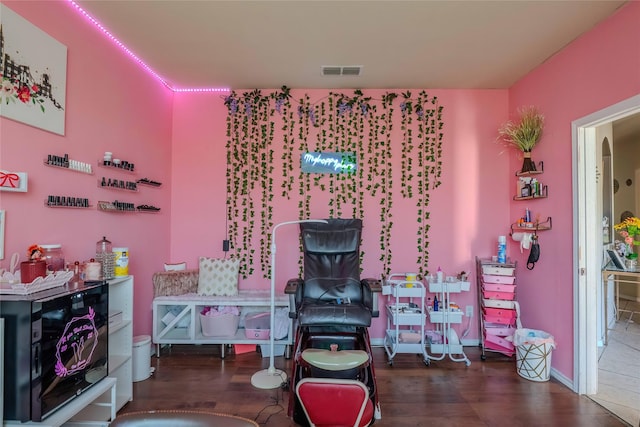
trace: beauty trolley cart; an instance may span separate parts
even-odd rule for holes
[[[403,273],[392,273],[387,279],[383,279],[383,294],[387,295],[386,309],[387,313],[387,327],[384,340],[384,347],[388,357],[388,364],[393,366],[393,359],[397,353],[413,353],[422,356],[425,364],[429,365],[429,357],[426,351],[425,334],[425,304],[426,288],[421,281],[416,280],[415,274]]]
[[[428,357],[431,360],[442,360],[448,356],[453,362],[463,362],[469,367],[471,363],[464,351],[463,346],[458,337],[452,325],[458,324],[462,324],[463,313],[459,308],[450,301],[451,294],[456,294],[470,289],[470,283],[450,277],[446,280],[440,281],[430,279],[428,282],[428,288],[429,292],[435,294],[441,303],[436,311],[434,307],[428,307],[428,314],[430,323],[434,324],[442,337],[442,343],[430,343],[429,348],[430,349]]]

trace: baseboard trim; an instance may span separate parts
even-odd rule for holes
[[[551,368],[550,376],[558,381],[576,393],[576,389],[574,387],[574,382],[570,379],[558,371],[554,368]]]

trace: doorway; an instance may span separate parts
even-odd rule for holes
[[[599,147],[602,142],[597,133],[598,127],[635,114],[640,113],[640,94],[619,103],[572,122],[573,182],[573,213],[576,220],[573,227],[574,237],[574,335],[574,391],[581,394],[596,394],[598,385],[598,343],[602,329],[598,327],[602,303],[600,280],[602,257],[603,228],[602,223],[602,196],[599,192],[598,181]],[[600,318],[606,324],[608,320]]]

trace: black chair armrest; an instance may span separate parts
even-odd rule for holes
[[[365,278],[360,281],[369,291],[371,298],[369,302],[371,309],[372,317],[379,317],[378,298],[378,293],[382,293],[382,281],[378,279],[369,278]]]
[[[297,318],[297,297],[301,291],[304,284],[303,279],[299,278],[294,278],[287,281],[284,291],[285,294],[289,295],[289,318],[293,319]]]
[[[285,294],[295,294],[300,286],[302,286],[304,282],[301,278],[297,278],[293,279],[289,279],[286,284],[284,291]]]
[[[366,278],[361,280],[363,281],[362,282],[369,288],[371,292],[376,293],[381,293],[382,291],[382,282],[380,279]]]

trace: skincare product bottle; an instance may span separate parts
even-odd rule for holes
[[[438,283],[442,283],[443,281],[443,273],[440,267],[438,267],[437,274],[437,281]]]
[[[501,263],[506,263],[506,236],[499,236],[498,241],[498,262]]]

